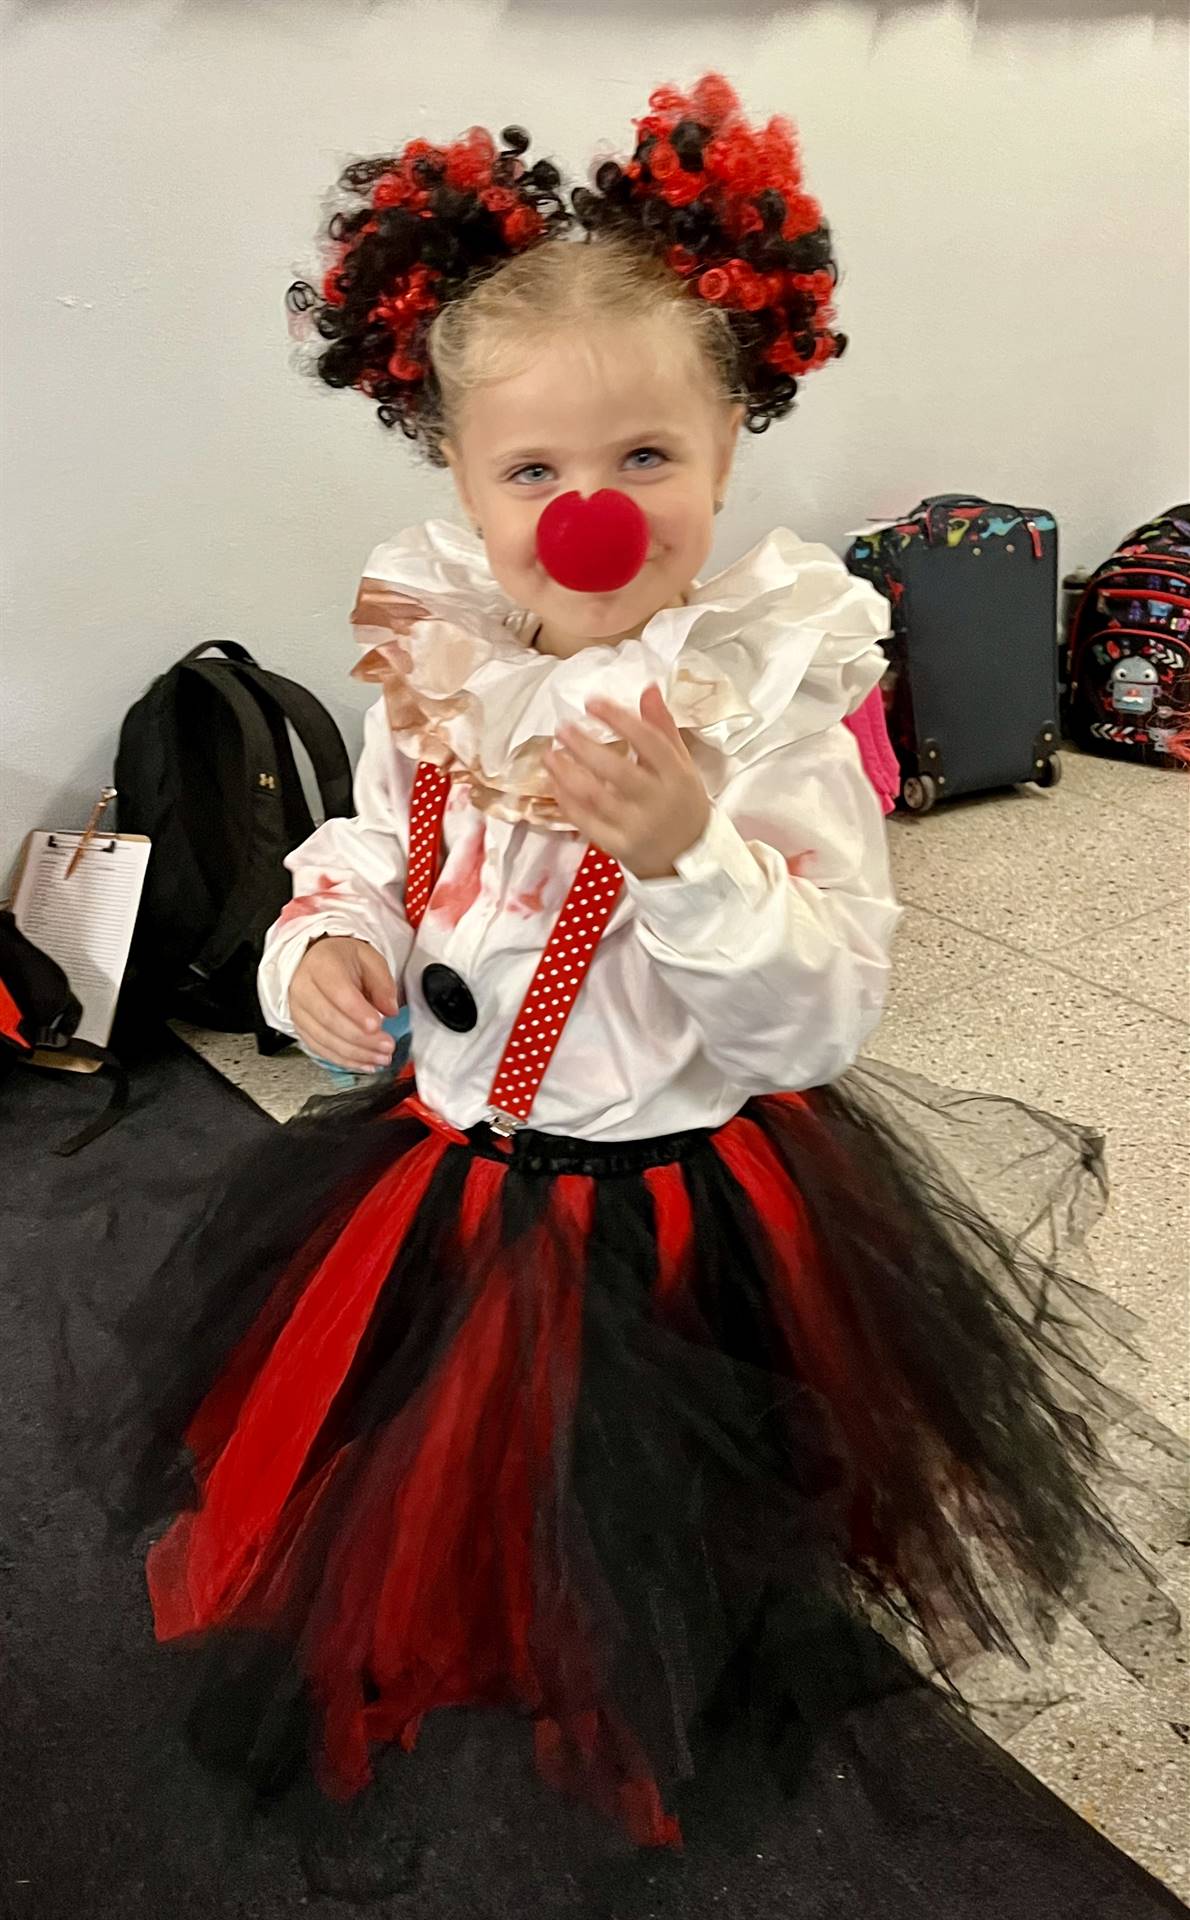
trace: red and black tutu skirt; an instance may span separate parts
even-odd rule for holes
[[[352,1802],[383,1766],[396,1791],[445,1723],[493,1730],[523,1758],[541,1794],[632,1847],[678,1848],[706,1777],[726,1756],[790,1787],[819,1726],[858,1693],[908,1683],[914,1649],[947,1674],[971,1647],[1009,1647],[1067,1603],[1088,1606],[1098,1568],[1152,1602],[1146,1575],[1093,1491],[1108,1402],[1079,1343],[1086,1306],[1029,1229],[1068,1210],[1097,1175],[1096,1142],[1041,1116],[1016,1164],[1030,1166],[1046,1204],[1024,1198],[1019,1225],[993,1224],[870,1084],[755,1100],[725,1128],[624,1145],[450,1130],[422,1108],[406,1084],[319,1104],[242,1167],[122,1330],[139,1382],[120,1420],[123,1513],[154,1531],[146,1568],[157,1637],[203,1650],[190,1734],[205,1759],[268,1798],[312,1774],[329,1801]]]

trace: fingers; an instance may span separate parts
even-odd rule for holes
[[[294,1023],[304,1046],[319,1058],[358,1073],[374,1073],[389,1065],[392,1057],[391,1042],[382,1051],[376,1041],[366,1036],[351,1041],[313,1013],[293,1010]],[[386,1043],[389,1036],[380,1036]]]
[[[391,1017],[398,1012],[398,1000],[394,981],[385,960],[375,949],[364,946],[358,956],[361,988],[366,1000],[385,1017]]]
[[[389,1012],[397,1011],[390,973],[382,957],[365,943],[349,940],[314,942],[295,975],[290,994],[291,1014],[304,1042],[324,1057],[358,1071],[371,1071],[388,1064],[394,1050],[390,1036],[382,1031],[381,1016],[368,996],[369,991]]]
[[[559,740],[570,758],[600,782],[628,798],[639,798],[647,787],[648,775],[623,750],[623,746],[600,743],[578,726],[568,724],[559,728]]]
[[[345,971],[338,970],[309,981],[309,992],[323,996],[326,1006],[316,1009],[329,1025],[342,1032],[344,1036],[365,1039],[378,1035],[381,1025],[381,1017],[367,996]]]
[[[290,1009],[301,1043],[320,1058],[357,1073],[375,1073],[389,1064],[394,1051],[389,1033],[370,1033],[349,1025],[317,987],[306,986],[303,991],[290,996]]]
[[[584,768],[566,752],[555,750],[549,754],[549,764],[558,801],[573,825],[589,837],[594,837],[612,827],[620,810],[615,793],[603,782]]]
[[[292,1020],[304,1045],[320,1058],[358,1073],[376,1072],[390,1064],[395,1050],[391,1036],[382,1030],[381,1015],[395,1015],[398,1005],[393,978],[383,957],[368,943],[350,938],[334,937],[313,942],[299,965],[289,993]]]
[[[316,1028],[320,1041],[328,1041],[335,1050],[333,1057],[337,1059],[350,1055],[353,1062],[360,1061],[368,1067],[384,1066],[391,1059],[393,1046],[390,1036],[382,1031],[365,1029],[345,1019],[326,998],[314,992],[303,997],[291,1010],[295,1023],[312,1030]]]
[[[640,714],[645,723],[657,729],[668,737],[672,745],[679,748],[683,746],[681,733],[658,685],[654,683],[645,689],[640,702]]]
[[[642,717],[645,696],[642,696],[642,713],[637,713],[613,703],[596,699],[587,704],[591,716],[612,729],[633,749],[641,766],[655,774],[661,773],[672,767],[675,747],[681,747],[681,740],[658,689],[648,689],[655,694],[669,726],[663,727],[650,718]]]

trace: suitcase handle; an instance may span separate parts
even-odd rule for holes
[[[921,519],[924,525],[928,544],[935,545],[947,538],[950,508],[957,506],[986,506],[990,504],[985,497],[967,493],[956,493],[929,497],[922,500],[914,516]]]

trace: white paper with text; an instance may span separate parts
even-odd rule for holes
[[[70,879],[65,876],[82,834],[37,832],[30,836],[13,908],[19,930],[60,964],[83,1011],[76,1037],[101,1047],[107,1044],[124,975],[151,850],[148,839],[97,833]]]

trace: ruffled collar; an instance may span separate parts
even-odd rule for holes
[[[700,765],[715,791],[732,768],[832,724],[857,707],[884,670],[879,641],[888,633],[888,608],[871,586],[850,575],[832,551],[779,529],[733,566],[692,590],[686,605],[658,612],[637,639],[587,649],[562,661],[532,648],[533,618],[511,605],[493,579],[480,540],[448,523],[430,522],[375,550],[365,571],[352,619],[363,652],[355,676],[381,685],[398,750],[468,778],[476,805],[502,818],[561,827],[551,795],[544,756],[562,721],[589,722],[585,703],[596,694],[634,708],[648,684],[659,684],[682,731],[703,743]]]

